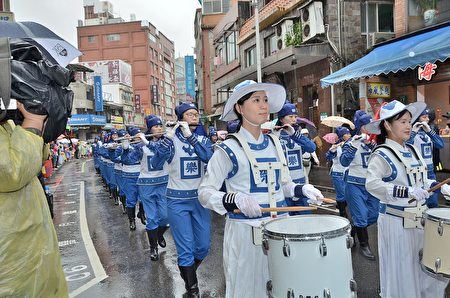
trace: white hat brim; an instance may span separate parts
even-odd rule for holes
[[[285,102],[286,98],[286,91],[284,87],[280,85],[276,84],[266,83],[257,83],[244,86],[233,92],[229,99],[227,101],[225,105],[223,113],[220,120],[225,121],[230,121],[238,119],[237,115],[234,111],[234,107],[238,100],[247,94],[259,91],[265,91],[268,99],[269,109],[269,113],[275,113],[281,110]]]
[[[389,118],[394,116],[400,113],[405,110],[407,110],[411,113],[412,117],[411,122],[412,123],[418,118],[427,105],[423,102],[416,102],[409,104],[402,109],[398,111],[394,114],[389,116]],[[372,121],[364,126],[364,127],[369,133],[373,134],[377,134],[377,135],[381,133],[380,127],[380,123],[384,120],[388,119],[386,118],[381,118],[375,121]]]

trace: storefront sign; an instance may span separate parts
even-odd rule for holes
[[[98,112],[103,112],[103,97],[102,84],[102,80],[101,76],[94,76],[94,93],[95,111]]]
[[[140,94],[135,94],[135,104],[134,102],[135,111],[139,113],[141,112],[141,99]]]
[[[321,112],[320,115],[320,121],[321,121],[328,117],[328,114],[325,112]]]
[[[418,78],[419,80],[423,80],[430,81],[433,74],[435,74],[435,70],[433,70],[437,68],[437,66],[436,64],[427,62],[424,67],[425,68],[419,67],[418,70]]]
[[[391,87],[390,84],[380,83],[367,83],[367,98],[390,98]]]
[[[118,124],[123,124],[123,117],[119,116],[111,116],[111,123]]]
[[[159,101],[159,95],[158,86],[156,85],[151,85],[151,96],[152,102],[153,104],[157,104]]]
[[[75,114],[71,116],[71,117],[68,121],[68,125],[71,126],[94,126],[96,125],[101,126],[105,125],[106,121],[106,117],[102,115],[82,114]]]

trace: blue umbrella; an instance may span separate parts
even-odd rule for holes
[[[14,22],[0,21],[0,37],[18,38],[28,42],[38,47],[49,61],[55,64],[58,64],[64,67],[68,65],[74,59],[82,54],[78,49],[57,35],[52,31],[46,27],[36,22]]]

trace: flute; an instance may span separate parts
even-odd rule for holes
[[[173,127],[177,125],[178,123],[178,126],[180,121],[176,121],[178,122],[168,122],[164,125],[167,127]],[[200,123],[198,124],[189,124],[190,127],[196,127],[201,125]]]
[[[123,137],[117,138],[113,141],[118,142],[125,140],[129,140],[135,138],[139,138],[136,136],[129,136],[127,137]],[[146,134],[143,136],[147,137],[151,137],[164,134],[165,132],[164,130],[163,132],[150,134]]]

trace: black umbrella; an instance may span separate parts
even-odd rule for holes
[[[57,35],[52,31],[46,27],[38,23],[32,22],[14,22],[0,21],[0,37],[19,38],[37,46],[42,52],[45,57],[53,63],[58,64],[64,67],[77,57],[83,54],[78,49]]]

